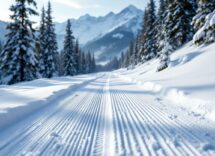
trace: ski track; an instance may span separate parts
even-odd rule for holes
[[[77,156],[81,155],[92,156],[108,155],[137,156],[141,155],[148,156],[199,156],[203,155],[207,156],[211,156],[215,155],[215,143],[214,138],[205,136],[202,129],[192,130],[193,126],[193,122],[183,117],[179,119],[170,118],[166,109],[161,109],[164,105],[156,100],[157,97],[143,92],[140,88],[131,83],[126,83],[117,77],[107,73],[104,76],[94,80],[77,89],[76,91],[66,98],[61,100],[56,107],[49,107],[40,112],[35,113],[30,119],[23,120],[23,126],[16,129],[15,125],[8,128],[0,134],[0,138],[4,138],[4,140],[0,140],[0,156],[27,156],[31,155],[58,156]],[[215,132],[214,125],[208,127]],[[206,144],[206,151],[202,146]],[[14,132],[14,134],[10,134],[9,132]]]

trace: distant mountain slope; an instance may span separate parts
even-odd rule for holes
[[[139,9],[132,5],[130,5],[117,14],[111,12],[105,16],[99,17],[94,17],[87,14],[82,16],[78,19],[71,19],[74,35],[79,38],[81,44],[86,51],[90,50],[95,53],[98,61],[104,62],[110,59],[115,56],[118,56],[122,51],[126,50],[131,40],[133,40],[139,30],[140,30],[143,16],[143,11]],[[59,48],[61,50],[63,46],[63,42],[65,33],[66,21],[62,23],[56,23],[56,31],[58,39]],[[6,27],[7,23],[0,20],[0,40],[4,40],[6,32]]]
[[[111,12],[105,16],[101,17],[93,17],[87,14],[88,15],[83,16],[76,20],[72,18],[72,24],[75,37],[79,37],[80,42],[83,46],[85,50],[90,50],[95,52],[98,61],[104,61],[120,54],[122,50],[124,50],[127,48],[130,41],[133,40],[141,26],[142,21],[143,11],[139,9],[132,5],[131,5],[116,14]],[[66,22],[62,23],[56,23],[56,31],[58,35],[59,47],[62,48],[63,38],[65,31]]]
[[[8,22],[0,21],[0,40],[3,41],[5,40],[6,30],[7,23]]]

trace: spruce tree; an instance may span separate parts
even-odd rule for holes
[[[139,60],[138,56],[139,48],[139,34],[136,39],[134,44],[133,55],[134,59],[133,64],[136,65],[138,64]]]
[[[44,67],[44,75],[42,75],[46,78],[50,78],[54,76],[57,76],[58,72],[57,71],[57,60],[58,52],[57,41],[55,32],[55,28],[52,17],[51,13],[52,13],[51,3],[49,1],[48,4],[48,8],[46,14],[46,21],[45,38],[45,42],[44,59],[45,64]]]
[[[70,20],[68,20],[66,28],[66,34],[64,42],[64,47],[63,51],[64,55],[64,76],[72,76],[76,75],[77,71],[76,66],[76,62],[75,58],[76,54],[74,43],[74,39],[75,39],[73,35],[71,27],[71,23]]]
[[[94,52],[92,56],[92,62],[91,60],[92,64],[92,72],[96,72],[96,62]]]
[[[11,6],[10,9],[13,13],[10,17],[11,21],[7,27],[8,33],[6,36],[7,40],[4,46],[4,50],[2,51],[0,56],[1,60],[1,65],[0,70],[1,68],[2,83],[7,84],[13,84],[18,82],[29,81],[38,78],[39,74],[37,66],[38,60],[35,51],[35,44],[36,42],[34,32],[36,31],[32,27],[33,23],[30,19],[30,15],[38,15],[34,8],[36,8],[36,2],[33,0],[16,0],[14,5]]]
[[[144,45],[145,43],[144,50],[145,60],[148,60],[155,57],[156,55],[156,29],[155,25],[156,19],[155,9],[156,11],[154,0],[150,0],[150,1],[146,9],[147,9],[147,13],[146,16],[147,16],[144,22],[145,22],[146,27],[145,28],[145,35],[146,39]]]
[[[86,73],[91,73],[91,52],[89,51],[86,56]]]
[[[135,59],[134,56],[134,42],[131,42],[129,48],[128,52],[129,54],[129,61],[128,66],[133,66],[134,64]]]
[[[156,25],[156,44],[157,56],[159,57],[161,54],[162,48],[163,48],[165,44],[164,39],[164,31],[163,27],[164,25],[164,21],[166,14],[165,10],[167,9],[167,2],[164,0],[160,0],[160,2],[157,16]]]
[[[193,18],[192,24],[193,26],[196,33],[200,28],[202,28],[203,27],[206,21],[206,17],[208,14],[213,12],[215,8],[215,0],[198,0],[198,7],[196,15]]]
[[[79,44],[79,40],[77,39],[76,38],[75,49],[75,56],[74,54],[75,64],[76,73],[77,75],[80,71],[79,72],[80,60],[79,62],[80,58],[80,52],[81,52]]]
[[[163,70],[167,68],[169,64],[170,60],[170,56],[169,56],[173,50],[172,46],[170,45],[167,39],[166,37],[166,39],[165,44],[161,52],[160,59],[160,64],[157,70],[158,72]]]
[[[46,16],[44,15],[46,15],[44,7],[43,6],[41,16],[41,20],[39,30],[38,40],[39,44],[39,62],[40,74],[43,76],[45,76],[45,61],[44,57],[45,59],[44,53],[46,49],[46,18],[45,20]]]
[[[194,28],[196,32],[196,33],[193,39],[193,42],[198,45],[205,43],[210,43],[215,42],[215,35],[214,20],[215,4],[215,0],[199,0],[197,13],[195,17],[194,16],[193,21],[192,23]]]
[[[123,68],[124,66],[123,61],[124,63],[124,52],[122,52],[120,58],[120,67]]]
[[[85,74],[86,72],[86,57],[84,52],[81,52],[81,57],[80,59],[81,61],[79,69],[80,67],[80,73]]]
[[[147,24],[146,22],[148,18],[148,14],[147,9],[145,9],[143,19],[143,23],[142,28],[140,34],[141,39],[140,40],[141,45],[140,47],[139,54],[141,63],[142,62],[143,62],[147,59],[145,59],[147,54],[145,54],[146,43],[147,37],[147,30],[146,32],[147,28]]]
[[[170,45],[172,45],[173,49],[176,49],[181,46],[185,43],[191,40],[193,36],[193,29],[191,25],[191,23],[192,19],[195,14],[195,9],[190,0],[177,0],[171,1],[169,0],[168,2],[167,15],[165,18],[164,22],[165,28],[166,37],[167,37]]]

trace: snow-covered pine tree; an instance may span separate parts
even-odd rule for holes
[[[157,70],[159,72],[167,68],[169,64],[170,60],[170,57],[169,56],[173,50],[172,46],[171,46],[167,40],[166,39],[165,44],[161,52],[160,59],[160,64]]]
[[[145,21],[147,21],[148,15],[147,9],[144,10],[143,22],[142,27],[140,33],[140,45],[139,54],[138,54],[140,57],[140,62],[144,62],[145,60],[146,54],[144,52],[146,42],[147,36],[146,32],[147,24]]]
[[[164,40],[164,30],[163,32],[164,28],[163,30],[164,23],[164,19],[166,15],[165,9],[166,11],[167,7],[167,4],[165,0],[160,0],[159,7],[157,15],[156,26],[156,43],[157,57],[160,57],[162,49],[165,43]]]
[[[36,79],[39,75],[38,68],[38,62],[37,57],[35,51],[35,44],[36,42],[34,32],[36,31],[32,27],[33,24],[29,16],[32,15],[38,15],[34,8],[36,8],[36,2],[33,0],[16,0],[14,5],[11,6],[10,9],[13,13],[10,17],[11,21],[7,27],[8,33],[6,36],[7,40],[4,46],[4,49],[1,54],[0,57],[2,63],[0,68],[2,76],[2,84],[13,84],[19,82],[28,81]]]
[[[124,53],[122,51],[120,56],[119,63],[119,68],[123,68],[122,65],[122,64],[124,57]]]
[[[209,22],[209,27],[206,33],[207,38],[206,39],[206,43],[214,43],[215,41],[215,8],[214,11],[210,14],[208,15],[208,19],[206,20],[209,20],[205,22]]]
[[[91,69],[92,71],[91,66],[91,52],[89,51],[86,55],[86,73],[91,73]]]
[[[156,29],[155,25],[156,19],[156,11],[155,4],[154,0],[150,0],[150,1],[146,9],[147,9],[147,13],[146,16],[147,16],[144,22],[146,26],[144,29],[145,29],[145,38],[146,36],[145,44],[144,48],[145,60],[150,60],[150,59],[155,57],[156,55]]]
[[[130,54],[129,50],[125,53],[124,62],[123,60],[123,65],[125,68],[129,67]]]
[[[141,46],[142,42],[141,41],[141,32],[139,31],[137,35],[136,42],[136,47],[137,45],[136,49],[137,47],[136,51],[137,49],[136,53],[137,57],[136,59],[137,63],[141,62],[141,56],[140,53],[142,44]]]
[[[96,65],[95,54],[93,52],[91,64],[92,68],[92,72],[96,72]]]
[[[135,58],[133,57],[135,57],[134,54],[134,42],[131,42],[129,48],[128,52],[129,54],[129,64],[127,65],[132,66],[134,65]]]
[[[76,74],[80,73],[79,69],[80,63],[79,59],[80,61],[80,54],[81,52],[79,44],[79,40],[77,39],[76,38],[75,47],[75,55],[74,56],[75,60],[75,64]]]
[[[165,33],[168,35],[165,35],[168,39],[170,45],[172,45],[173,49],[176,49],[181,46],[185,43],[191,40],[193,36],[193,29],[191,25],[191,23],[192,19],[195,14],[195,9],[190,0],[175,0],[173,1],[168,1],[168,4],[167,15],[164,20],[165,29]]]
[[[64,47],[63,51],[64,55],[64,76],[72,76],[76,75],[77,71],[76,66],[77,65],[76,62],[76,55],[74,39],[75,39],[73,35],[72,29],[71,28],[71,24],[70,20],[68,20],[66,28],[66,33],[64,43]]]
[[[39,52],[38,56],[39,64],[40,72],[41,76],[45,76],[45,66],[44,53],[46,49],[46,21],[45,17],[46,19],[45,15],[46,15],[44,7],[43,6],[41,14],[41,18],[39,30],[38,40],[39,44],[39,49],[38,54]]]
[[[48,8],[46,12],[46,21],[45,38],[46,44],[44,52],[44,63],[45,61],[44,70],[44,75],[42,75],[46,78],[50,78],[58,75],[57,66],[56,62],[57,62],[58,51],[57,42],[55,31],[55,28],[52,17],[52,10],[50,0],[48,3]]]
[[[195,33],[196,32],[201,28],[203,27],[206,21],[206,17],[208,14],[213,12],[215,8],[215,0],[198,0],[198,7],[196,15],[193,18],[192,24],[194,28]]]
[[[210,43],[215,42],[215,27],[214,29],[215,21],[214,17],[215,7],[215,0],[199,0],[197,13],[195,17],[194,16],[193,21],[192,23],[194,28],[196,32],[195,36],[194,34],[193,42],[198,45],[205,43]]]
[[[85,74],[86,72],[86,57],[84,52],[81,52],[81,56],[80,61],[81,59],[80,64],[80,68],[79,66],[80,70],[80,73]]]
[[[139,61],[139,55],[138,57],[139,49],[139,41],[140,35],[138,34],[136,39],[134,43],[134,52],[133,50],[134,62],[133,61],[134,65],[137,65]]]

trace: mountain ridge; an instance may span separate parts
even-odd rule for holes
[[[77,19],[70,19],[72,24],[74,36],[79,39],[81,45],[85,51],[90,50],[96,54],[97,61],[106,61],[114,57],[119,55],[122,51],[126,50],[129,44],[135,37],[138,31],[140,30],[142,22],[143,11],[137,8],[133,5],[129,5],[129,6],[125,8],[118,13],[110,12],[103,16],[95,17],[88,14],[81,16]],[[56,27],[56,31],[59,49],[60,52],[63,48],[63,43],[65,34],[65,30],[67,21],[61,23],[55,22]],[[5,35],[7,32],[6,27],[8,22],[0,21],[0,40],[5,41]]]
[[[117,13],[111,12],[103,16],[96,17],[86,14],[77,19],[71,19],[72,26],[74,31],[74,36],[79,38],[80,43],[85,51],[89,50],[95,53],[98,62],[103,62],[109,60],[116,56],[117,58],[121,52],[127,49],[129,44],[136,36],[138,32],[141,28],[143,13],[143,11],[139,9],[132,5],[130,5]],[[56,31],[58,35],[58,39],[62,43],[58,45],[62,50],[63,44],[64,34],[64,30],[66,26],[66,21],[60,24],[56,24]]]

